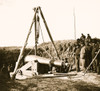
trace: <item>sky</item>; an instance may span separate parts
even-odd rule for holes
[[[32,21],[33,15],[34,17],[34,12],[33,8],[36,7],[40,6],[43,12],[44,16],[46,20],[52,36],[54,40],[62,40],[75,39],[74,32],[74,23],[73,8],[75,8],[75,18],[76,34],[76,38],[78,38],[81,36],[81,32],[82,33],[86,35],[89,33],[93,39],[95,37],[100,38],[99,33],[100,35],[100,0],[0,0],[0,46],[21,46],[23,45],[29,30]],[[40,16],[40,20],[41,28],[43,32],[45,42],[50,41],[41,17]],[[28,44],[33,46],[34,44],[34,26],[33,26],[31,35],[30,36]],[[41,32],[40,34],[39,43],[43,43],[42,42]]]

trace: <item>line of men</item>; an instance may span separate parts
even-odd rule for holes
[[[75,57],[76,71],[79,72],[80,70],[80,62],[82,65],[82,71],[85,71],[94,58],[98,51],[100,47],[100,43],[94,40],[95,41],[92,40],[90,35],[88,34],[86,39],[86,36],[82,34],[82,35],[79,40],[78,38],[77,41],[75,51]],[[93,63],[89,69],[90,70],[94,72],[97,72],[97,74],[100,74],[100,52],[95,59]]]
[[[61,57],[61,59],[63,58],[67,58],[67,61],[71,63],[71,64],[75,64],[76,68],[76,71],[79,72],[80,70],[85,71],[96,55],[97,54],[100,47],[100,42],[99,42],[96,40],[92,39],[90,35],[88,34],[87,33],[87,38],[83,33],[80,38],[76,40],[78,41],[74,44],[72,46],[71,43],[68,43],[67,47],[66,45],[62,46],[60,43],[59,48],[59,53]],[[89,70],[93,72],[98,72],[96,73],[100,74],[100,52],[95,59],[93,63],[89,69]]]

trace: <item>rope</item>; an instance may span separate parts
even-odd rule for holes
[[[28,55],[32,52],[34,48],[30,50],[27,55]]]

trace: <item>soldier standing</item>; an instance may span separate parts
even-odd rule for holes
[[[76,71],[79,72],[80,70],[80,51],[81,49],[79,44],[77,42],[75,53],[75,59]]]
[[[92,52],[92,58],[93,60],[95,56],[97,51],[98,47],[96,42],[93,43]],[[97,72],[96,65],[96,59],[93,63],[93,71],[96,72]]]
[[[80,38],[81,42],[85,42],[86,36],[82,33]]]
[[[1,69],[1,72],[4,76],[5,78],[10,79],[10,75],[8,70],[8,66],[5,64],[4,63]]]
[[[93,64],[94,71],[98,73],[96,74],[100,74],[100,53],[99,53],[96,58]],[[100,44],[96,43],[93,47],[92,54],[92,58],[94,58],[98,51],[99,49],[100,51]]]
[[[60,59],[62,59],[63,49],[62,45],[60,43],[59,47],[59,51]]]
[[[85,53],[86,57],[85,55],[86,61],[86,67],[88,67],[92,60],[92,47],[87,39],[85,41]]]
[[[85,55],[86,57],[85,52],[85,47],[84,43],[81,43],[81,47],[80,56],[80,60],[82,64],[82,70],[85,71],[86,67],[85,62],[86,60]]]
[[[91,42],[91,37],[88,33],[87,35],[87,38],[88,42]]]

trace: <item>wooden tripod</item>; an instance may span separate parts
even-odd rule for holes
[[[18,59],[16,63],[15,68],[13,72],[12,74],[11,72],[11,78],[14,79],[16,75],[18,67],[19,67],[19,64],[23,56],[24,51],[27,45],[28,39],[31,33],[32,27],[35,22],[35,55],[37,55],[37,37],[36,37],[38,29],[37,26],[37,22],[38,18],[37,20],[38,14],[40,11],[40,14],[43,20],[45,26],[50,39],[56,51],[56,54],[59,59],[60,59],[58,52],[55,45],[52,37],[48,27],[47,24],[46,20],[45,19],[42,11],[40,7],[36,7],[38,8],[35,8],[34,12],[35,10],[35,12],[31,25],[27,36],[24,44],[22,48],[21,49]]]

